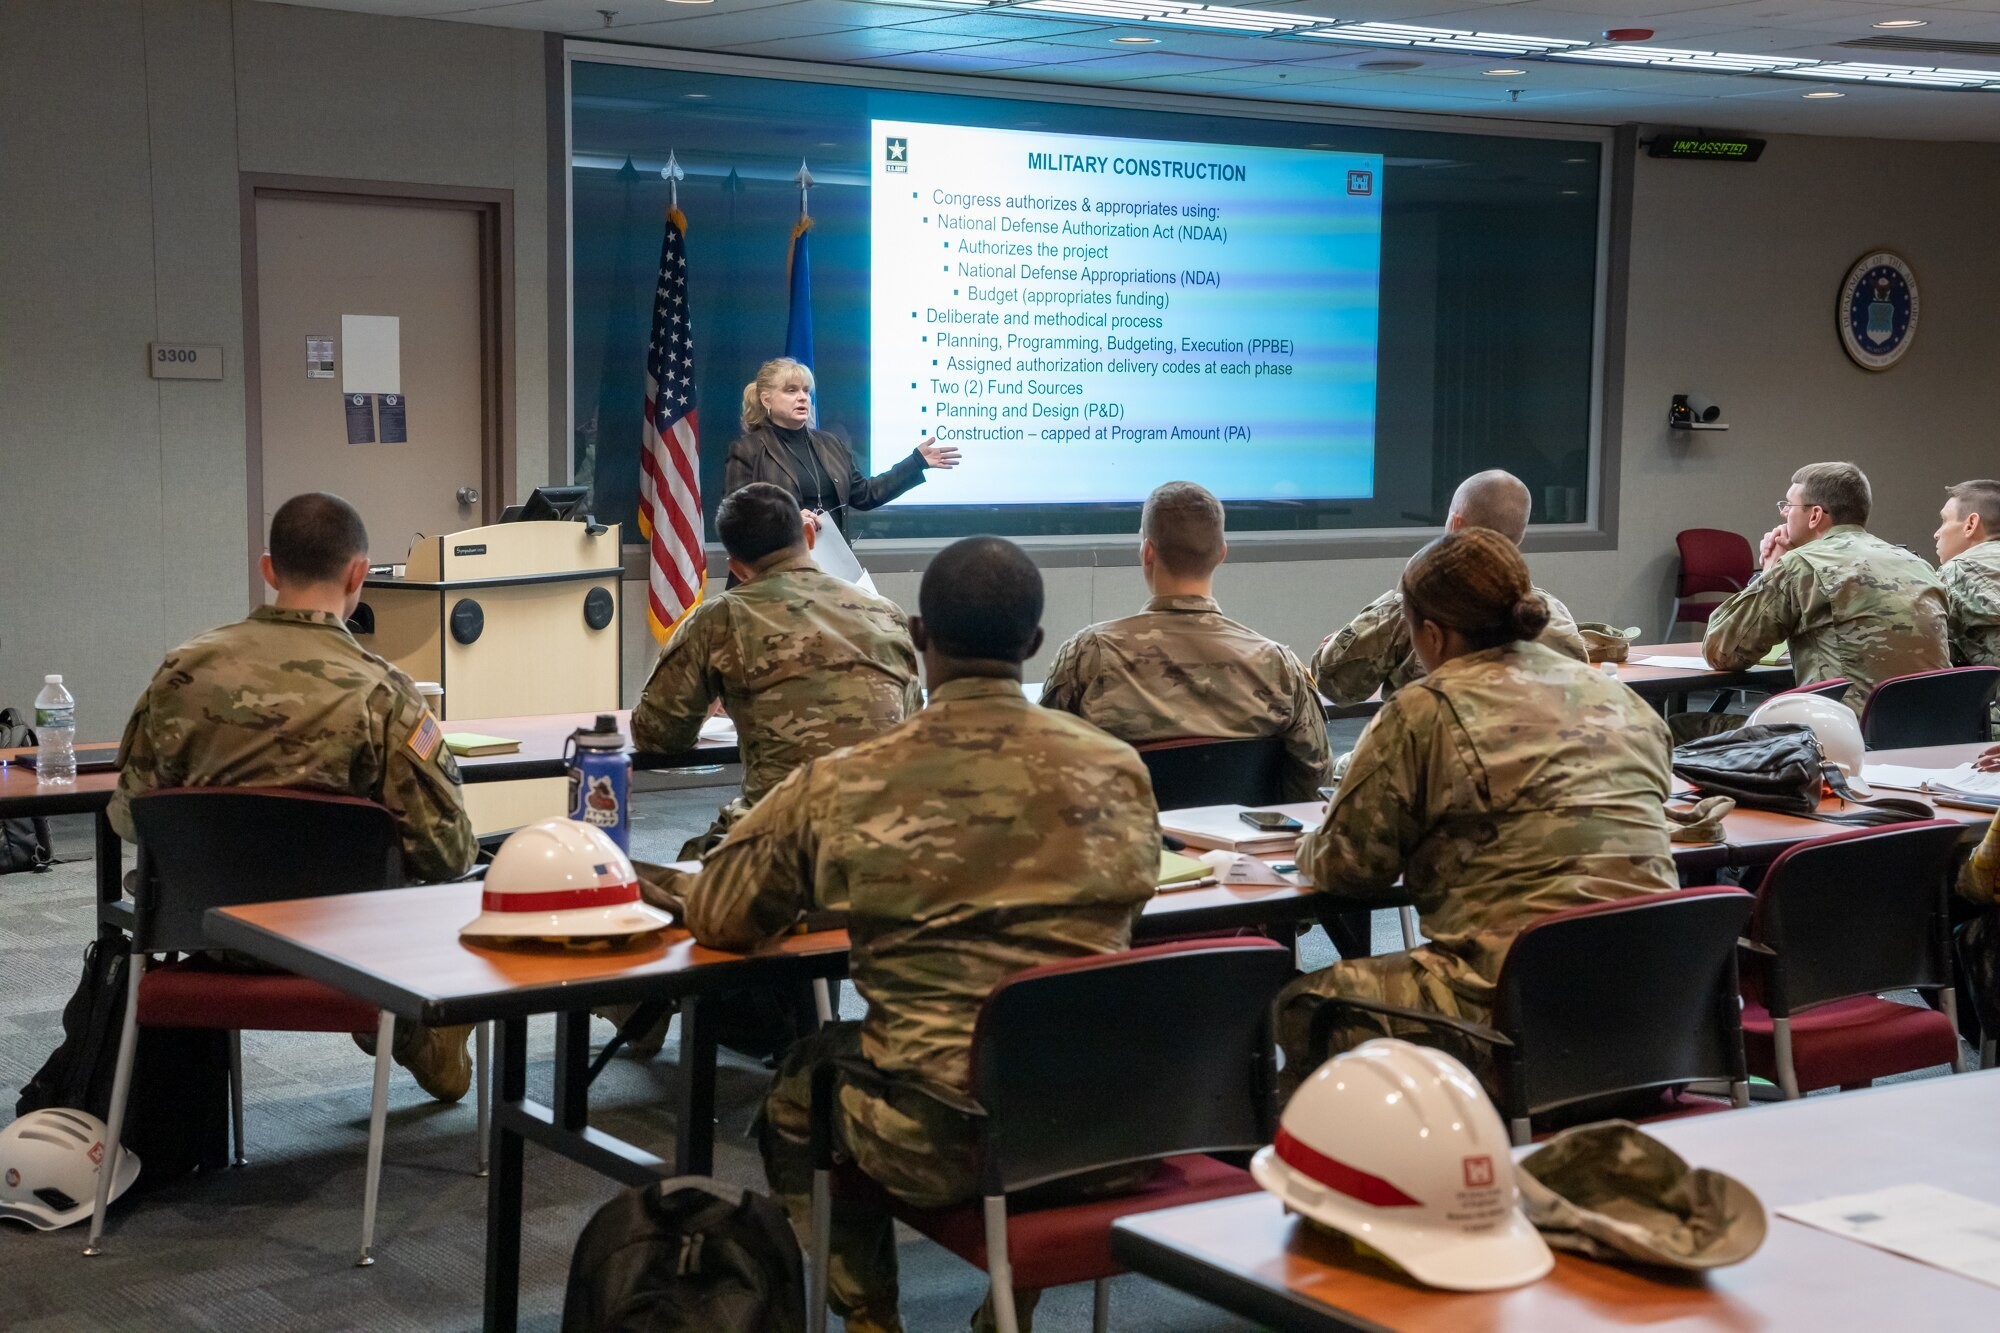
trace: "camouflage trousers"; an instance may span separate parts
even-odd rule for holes
[[[979,1192],[974,1118],[915,1090],[873,1073],[862,1056],[859,1023],[832,1023],[795,1043],[785,1054],[769,1092],[758,1130],[768,1179],[805,1247],[810,1247],[812,1165],[810,1143],[811,1071],[830,1059],[841,1066],[833,1125],[836,1158],[853,1163],[885,1190],[916,1206],[930,1208],[963,1203]],[[892,1219],[877,1201],[845,1199],[835,1196],[832,1209],[828,1305],[843,1318],[850,1333],[898,1333],[902,1328]],[[1017,1315],[1025,1333],[1038,1292],[1016,1291]],[[994,1328],[989,1302],[973,1316],[973,1329]]]
[[[1676,713],[1667,718],[1672,743],[1677,746],[1693,740],[1721,734],[1740,728],[1748,721],[1747,715],[1735,713]]]
[[[720,808],[716,817],[708,829],[684,843],[679,854],[679,860],[702,860],[725,839],[728,833],[752,808],[750,803],[739,796]]]
[[[1311,1035],[1314,1017],[1327,997],[1367,1000],[1483,1023],[1489,1020],[1489,1010],[1454,991],[1442,977],[1422,966],[1411,951],[1343,961],[1320,971],[1296,978],[1281,991],[1276,1004],[1277,1036],[1286,1061],[1280,1076],[1280,1092],[1286,1099],[1321,1062],[1376,1037],[1393,1036],[1446,1051],[1461,1060],[1490,1087],[1492,1080],[1492,1058],[1483,1048],[1444,1030],[1358,1010],[1345,1010],[1332,1029],[1323,1053],[1314,1050]]]

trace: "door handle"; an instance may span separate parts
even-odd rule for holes
[[[480,494],[476,488],[469,486],[461,486],[456,493],[456,498],[459,505],[468,507],[477,504],[480,498]]]

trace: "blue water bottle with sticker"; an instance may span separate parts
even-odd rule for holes
[[[569,817],[604,830],[624,853],[630,854],[629,809],[631,763],[614,714],[599,715],[592,728],[575,731],[568,740],[573,749],[568,761]]]

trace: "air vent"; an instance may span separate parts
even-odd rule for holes
[[[2000,42],[1973,41],[1905,36],[1872,36],[1836,43],[1843,48],[1882,50],[1976,56],[2000,56]]]
[[[1380,59],[1357,62],[1356,69],[1380,72],[1404,71],[1423,67],[1424,62],[1415,60]]]

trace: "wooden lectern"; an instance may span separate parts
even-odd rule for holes
[[[411,548],[403,578],[368,578],[356,616],[358,642],[420,681],[436,681],[443,688],[442,717],[445,721],[567,712],[613,711],[621,703],[620,530],[614,523],[592,536],[583,522],[532,521],[501,524],[420,540]]]

